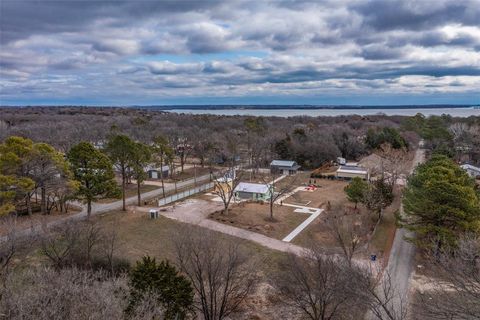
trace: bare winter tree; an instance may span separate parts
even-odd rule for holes
[[[274,216],[274,204],[280,199],[284,196],[293,191],[296,178],[292,177],[287,177],[282,180],[282,184],[277,181],[279,177],[273,176],[273,180],[270,182],[266,182],[264,179],[264,183],[268,184],[270,191],[270,198],[268,199],[269,205],[269,211],[270,215],[269,219],[272,221],[275,221]],[[290,181],[286,181],[286,179],[289,179],[292,178]]]
[[[242,173],[235,170],[235,167],[231,166],[228,170],[222,170],[212,174],[213,181],[214,185],[214,193],[218,195],[221,199],[224,206],[223,214],[227,216],[231,202],[235,195],[235,190],[241,181]]]
[[[364,267],[362,268],[352,268],[350,272],[350,289],[358,298],[359,303],[368,311],[367,318],[371,319],[388,320],[404,320],[408,318],[408,305],[407,292],[401,292],[397,286],[394,278],[389,268],[382,269],[382,266],[377,266],[368,269]]]
[[[118,220],[114,220],[109,227],[105,229],[102,236],[102,240],[100,245],[107,262],[111,274],[115,274],[114,261],[115,255],[118,250],[120,245],[121,245],[118,233],[118,227],[117,229]]]
[[[242,253],[238,244],[218,237],[212,233],[206,233],[191,227],[178,233],[175,238],[176,254],[177,263],[181,271],[187,275],[196,293],[196,302],[195,307],[202,313],[204,320],[219,320],[227,318],[232,312],[236,311],[252,290],[255,282],[255,270],[249,263],[249,258]]]
[[[75,193],[78,189],[78,185],[76,181],[72,180],[65,181],[60,181],[47,189],[47,211],[50,212],[55,207],[59,212],[63,213],[67,213],[69,208],[69,201],[73,199]],[[64,180],[63,178],[57,180]]]
[[[351,274],[348,265],[344,260],[329,256],[324,255],[318,248],[312,248],[302,257],[291,254],[279,265],[278,272],[274,273],[272,280],[272,284],[278,291],[283,301],[289,305],[303,317],[314,320],[339,319],[350,319],[347,313],[347,309],[352,314],[358,314],[355,310],[356,304],[356,299],[355,295],[351,294],[350,285]]]
[[[71,258],[77,249],[81,238],[81,230],[78,225],[78,223],[72,222],[68,222],[64,224],[56,226],[45,230],[40,239],[42,252],[51,262],[55,268],[60,269],[70,265],[71,263]]]
[[[418,308],[425,319],[480,319],[480,238],[476,235],[469,234],[460,239],[457,248],[442,252],[439,257],[430,257],[429,264],[433,272],[434,276],[430,277],[423,287],[418,298]]]
[[[76,269],[66,269],[58,271],[48,268],[40,267],[26,269],[8,279],[7,289],[1,289],[3,297],[0,301],[0,311],[4,319],[36,319],[40,320],[55,319],[70,319],[74,320],[87,319],[95,320],[112,319],[123,319],[123,311],[127,304],[124,293],[128,291],[127,279],[123,277],[109,279],[105,273],[97,272],[80,271]]]
[[[92,263],[92,257],[95,249],[100,244],[103,239],[103,231],[100,226],[100,225],[96,223],[91,221],[86,222],[81,224],[80,227],[81,238],[79,243],[80,247],[79,249],[83,252],[83,256],[85,257],[85,262],[86,266],[91,267]]]
[[[55,268],[59,269],[72,266],[84,267],[91,268],[93,259],[96,255],[99,249],[101,243],[106,243],[103,230],[97,223],[89,221],[83,222],[75,221],[71,221],[64,224],[55,226],[45,230],[41,237],[41,244],[42,252],[52,263]]]
[[[6,235],[0,241],[0,282],[3,284],[6,277],[8,273],[11,262],[17,250],[18,242],[16,231],[15,221],[15,217],[8,217],[2,221],[3,227],[7,230]]]
[[[365,239],[368,234],[369,227],[364,215],[351,214],[342,206],[334,206],[328,213],[327,217],[325,220],[328,229],[335,239],[337,244],[341,248],[343,255],[351,267],[352,265],[352,261],[353,257],[358,251],[362,249],[362,239]]]
[[[380,174],[381,178],[388,182],[388,183],[392,189],[399,182],[399,178],[407,179],[405,178],[411,170],[411,166],[412,154],[408,153],[407,149],[395,149],[389,144],[382,144],[380,148]]]
[[[192,147],[190,144],[190,140],[187,134],[185,134],[181,136],[176,138],[174,145],[175,145],[175,150],[176,154],[178,157],[180,162],[181,172],[183,173],[184,171],[184,167],[187,161],[187,159],[192,151]]]

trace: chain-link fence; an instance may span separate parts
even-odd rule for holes
[[[206,191],[213,188],[214,186],[214,182],[209,182],[209,183],[201,185],[191,189],[180,192],[177,193],[158,200],[158,206],[163,206],[173,202],[190,196],[198,193]]]

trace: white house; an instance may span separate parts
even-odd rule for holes
[[[474,178],[480,177],[480,168],[469,164],[464,164],[460,166],[460,167],[466,171],[468,175]]]
[[[251,200],[266,200],[270,199],[272,190],[271,186],[267,184],[249,183],[244,182],[240,182],[234,190],[236,199]]]

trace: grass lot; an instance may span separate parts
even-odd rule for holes
[[[294,208],[283,206],[275,206],[274,216],[279,221],[271,222],[266,220],[269,216],[269,209],[268,204],[242,203],[231,207],[228,216],[224,216],[219,213],[212,214],[209,218],[223,223],[260,233],[273,238],[282,239],[310,215],[294,213]],[[283,201],[284,203],[300,205],[315,208],[334,208],[339,206],[347,208],[349,212],[353,212],[354,204],[348,201],[344,189],[348,182],[335,180],[319,179],[311,179],[308,172],[302,172],[294,176],[289,176],[278,182],[278,189],[290,184],[292,188],[314,184],[318,187],[313,191],[305,191],[301,190]],[[377,225],[373,234],[369,234],[375,228],[376,218],[367,209],[359,204],[357,213],[361,215],[365,232],[362,234],[363,248],[369,250],[360,254],[376,253],[378,257],[388,257],[395,234],[395,212],[399,209],[401,200],[400,195],[400,190],[396,190],[396,196],[393,204],[385,210],[382,221]],[[324,221],[330,213],[326,210],[294,239],[292,243],[302,246],[308,246],[315,243],[323,247],[328,251],[337,252],[339,248],[331,232]],[[268,174],[264,174],[262,178],[258,178],[253,182],[259,182],[263,180],[274,179]],[[352,216],[352,222],[356,218]]]
[[[137,185],[135,184],[127,184],[126,187],[126,198],[132,197],[137,195]],[[140,189],[142,194],[143,193],[148,192],[157,189],[161,189],[161,187],[153,185],[150,185],[142,184]],[[120,198],[108,198],[97,201],[99,203],[109,203],[121,200],[121,195]],[[121,185],[119,185],[120,190],[121,189]]]
[[[118,236],[118,248],[115,253],[116,257],[126,259],[133,265],[138,260],[147,255],[154,256],[158,260],[167,259],[171,261],[175,261],[175,248],[173,240],[176,234],[184,231],[185,224],[160,216],[158,219],[152,220],[147,217],[147,214],[117,211],[113,211],[99,216],[92,217],[92,220],[97,222],[101,227],[106,229],[115,228]],[[244,251],[246,255],[255,261],[255,270],[261,275],[266,275],[277,268],[278,263],[285,254],[281,252],[269,249],[252,242],[246,240],[240,239],[202,228],[202,232],[205,236],[212,235],[210,236],[220,237],[225,241],[232,241],[240,245],[240,249]],[[48,259],[40,252],[40,243],[30,240],[29,244],[21,247],[13,260],[15,269],[48,263]],[[193,226],[191,228],[201,228]]]
[[[290,203],[302,205],[309,203],[307,206],[317,208],[325,208],[329,202],[331,206],[334,206],[342,204],[352,205],[348,201],[345,194],[344,189],[349,183],[342,181],[318,179],[311,179],[313,184],[317,185],[317,189],[313,191],[300,191],[296,193],[291,197],[285,200],[286,203]]]
[[[244,202],[230,207],[228,216],[221,215],[219,211],[211,215],[210,219],[263,234],[270,237],[281,240],[311,215],[308,214],[294,212],[295,208],[285,206],[275,205],[274,210],[274,214],[275,222],[269,221],[269,204],[247,203]],[[295,188],[301,186],[305,186],[315,182],[319,188],[314,191],[300,191],[285,200],[284,203],[303,205],[315,208],[324,208],[330,200],[331,205],[342,202],[344,203],[348,202],[344,194],[343,189],[347,184],[346,182],[314,179],[310,179],[308,172],[303,172],[293,176],[289,176],[279,181],[276,185],[279,189],[288,186]],[[298,244],[305,245],[312,239],[319,241],[325,235],[322,224],[319,218],[311,224],[317,224],[320,229],[320,233],[315,227],[312,232],[304,231],[296,238],[301,237],[305,232],[310,234],[303,236],[303,240],[295,241],[296,237],[293,242]],[[258,177],[254,182],[259,182],[274,178],[268,174],[263,174],[262,178]],[[328,243],[324,241],[320,241],[322,243]]]
[[[310,192],[306,191],[299,191],[293,196],[285,200],[286,203],[303,203],[310,201],[308,206],[325,209],[329,202],[332,207],[339,205],[346,205],[353,206],[347,199],[343,189],[349,183],[342,181],[319,179],[313,179],[312,183],[315,183],[318,188],[314,191]],[[313,242],[326,247],[332,247],[336,245],[335,241],[324,222],[325,216],[327,214],[325,211],[315,220],[301,233],[297,237],[293,239],[293,243],[303,246],[307,246]]]
[[[231,207],[227,216],[223,215],[219,212],[212,214],[209,218],[226,224],[263,234],[270,237],[281,240],[297,227],[300,224],[310,216],[307,214],[293,212],[294,208],[276,205],[274,207],[274,221],[270,221],[269,204],[249,203],[243,202]]]
[[[339,205],[354,208],[353,203],[349,202],[343,190],[348,183],[343,181],[316,179],[316,185],[320,187],[312,192],[305,192],[301,191],[297,193],[291,198],[284,202],[297,202],[302,203],[308,201],[312,201],[308,206],[315,207],[326,208],[329,201],[332,208]],[[388,257],[395,234],[396,227],[394,213],[399,209],[401,200],[400,195],[400,191],[397,190],[395,199],[393,204],[385,210],[383,218],[376,228],[374,233],[371,237],[367,252],[363,254],[375,253],[380,257]],[[329,213],[325,211],[291,242],[305,247],[312,242],[320,244],[326,248],[330,248],[335,251],[336,243],[325,223],[325,218],[327,218]],[[360,205],[358,207],[360,215],[368,215],[365,219],[366,222],[371,224],[370,228],[373,229],[375,221],[375,217],[370,214],[365,208]],[[365,239],[365,247],[367,239]]]
[[[108,228],[114,227],[117,230],[121,245],[117,253],[118,256],[125,257],[132,263],[145,255],[155,256],[159,259],[168,259],[173,261],[175,259],[173,238],[176,233],[184,231],[182,223],[160,216],[158,219],[152,220],[147,217],[147,214],[116,211],[96,217],[100,224]],[[265,248],[252,242],[232,237],[202,228],[202,232],[206,235],[222,237],[226,241],[234,241],[240,244],[250,257],[256,257],[259,261],[259,269],[266,272],[275,267],[277,261],[282,257],[283,253]]]

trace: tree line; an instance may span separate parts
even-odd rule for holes
[[[153,164],[161,167],[174,161],[175,152],[163,137],[156,137],[154,144],[148,145],[134,141],[125,135],[115,134],[110,136],[104,148],[95,147],[91,142],[81,142],[73,146],[65,155],[46,143],[38,143],[26,138],[15,136],[8,137],[0,146],[0,206],[2,215],[13,212],[31,214],[37,203],[34,199],[40,201],[39,211],[44,214],[48,214],[55,208],[61,212],[67,212],[69,201],[76,199],[83,201],[87,204],[87,212],[89,216],[92,210],[92,202],[107,197],[117,197],[121,194],[123,201],[123,210],[126,210],[126,185],[128,180],[135,179],[137,186],[138,205],[141,205],[141,185],[147,177],[146,167]],[[122,181],[120,191],[115,180],[115,170],[121,175]]]

